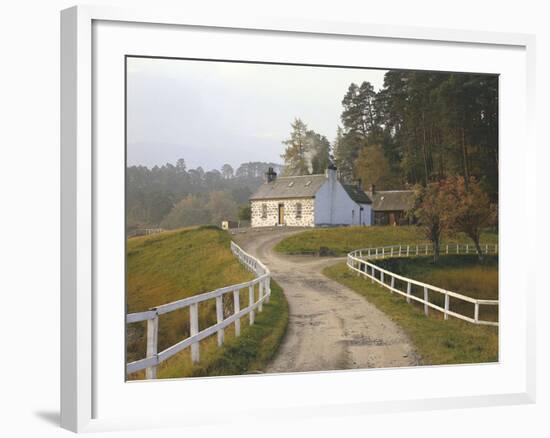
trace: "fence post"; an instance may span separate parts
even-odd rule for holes
[[[391,250],[391,254],[390,254],[392,258],[393,256],[394,248],[392,245]]]
[[[199,333],[198,307],[198,303],[190,304],[190,335],[193,336]],[[192,363],[197,363],[200,359],[200,349],[199,342],[195,342],[191,344],[191,355]]]
[[[469,252],[469,244],[466,244],[466,254],[470,253]]]
[[[261,280],[258,284],[259,292],[259,300],[263,300],[262,299],[264,296],[264,292],[263,283]],[[263,301],[260,301],[260,303],[258,307],[259,312],[262,312],[263,310]]]
[[[429,313],[428,299],[429,301],[428,290],[426,286],[424,288],[424,312],[427,317]]]
[[[485,253],[488,254],[488,244],[486,244]]]
[[[378,258],[378,248],[375,248],[375,257]]]
[[[216,298],[216,310],[217,322],[218,324],[222,322],[224,318],[223,315],[223,296],[219,296],[217,297]],[[217,334],[218,346],[222,346],[224,342],[224,328],[222,328],[217,331]]]
[[[407,245],[406,251],[406,255],[408,258],[409,254],[410,245]]]
[[[447,243],[446,248],[446,254],[450,253],[449,252],[449,246]]]
[[[425,255],[428,255],[428,246],[426,243],[425,248]]]
[[[158,322],[159,318],[157,313],[152,319],[147,320],[147,347],[146,356],[149,358],[157,355],[158,341]],[[156,379],[157,375],[157,369],[156,365],[146,369],[146,379]]]
[[[381,276],[380,274],[380,280],[383,285],[384,283],[384,272],[382,271],[380,272]]]
[[[390,292],[392,293],[395,291],[393,291],[395,284],[395,278],[393,275],[391,278],[391,282],[390,286],[391,286]]]
[[[445,295],[445,300],[444,309],[445,307],[444,315],[444,319],[446,320],[448,319],[449,303],[449,296],[446,292]]]
[[[416,253],[417,257],[419,253],[419,247],[420,246],[416,245]]]
[[[266,297],[265,302],[266,304],[269,303],[271,294],[270,283],[270,277],[267,277],[265,281],[265,287]]]
[[[479,319],[479,303],[476,302],[475,304],[474,315],[474,319],[476,324],[478,323]]]
[[[371,248],[368,248],[368,256],[370,259],[371,253]]]
[[[411,283],[409,282],[407,282],[407,303],[410,303],[411,287]]]
[[[233,291],[234,303],[234,312],[235,314],[239,313],[240,309],[240,298],[239,293],[240,291],[238,289]],[[240,336],[240,318],[237,318],[234,323],[235,325],[235,336]]]
[[[401,256],[402,249],[402,245],[399,245],[399,256]]]
[[[253,306],[254,302],[254,286],[252,285],[250,286],[249,287],[249,306]],[[252,325],[254,324],[254,320],[255,314],[254,310],[251,310],[249,313],[249,324]]]
[[[375,269],[373,264],[371,267],[371,283],[374,283],[375,273]]]

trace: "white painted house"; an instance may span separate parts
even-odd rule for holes
[[[335,166],[330,166],[324,174],[286,177],[278,177],[271,167],[266,175],[266,180],[250,198],[251,206],[251,227],[276,226],[308,226],[312,227],[326,225],[372,225],[372,203],[367,194],[356,186],[343,184],[337,179],[337,172]]]

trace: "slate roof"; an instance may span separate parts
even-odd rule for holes
[[[414,190],[393,190],[391,191],[375,191],[374,196],[371,192],[369,195],[373,202],[372,207],[374,211],[406,211],[412,208],[414,204]]]
[[[277,177],[275,181],[269,183],[264,182],[250,198],[250,200],[273,199],[302,198],[313,198],[317,192],[327,179],[326,174],[317,174],[315,175],[296,176],[284,177]]]
[[[353,185],[341,184],[347,193],[350,198],[355,202],[361,204],[371,204],[372,202],[368,195],[361,189],[357,185]]]

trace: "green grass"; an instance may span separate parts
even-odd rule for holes
[[[404,298],[397,294],[392,294],[386,289],[350,271],[343,262],[324,269],[324,274],[348,287],[364,297],[399,325],[408,335],[415,346],[420,357],[422,365],[456,364],[493,362],[498,361],[498,328],[494,327],[475,325],[452,317],[447,320],[443,320],[439,312],[432,311],[429,316],[425,316],[421,307],[408,304]]]
[[[215,227],[201,227],[184,229],[148,236],[134,238],[127,241],[127,313],[144,311],[149,308],[230,285],[245,282],[255,277],[238,262],[230,250],[231,235]],[[241,318],[242,336],[235,340],[233,328],[226,329],[226,343],[223,348],[217,348],[215,335],[201,342],[201,362],[193,366],[187,363],[188,348],[161,365],[158,370],[159,377],[181,377],[193,375],[216,375],[246,372],[248,365],[258,370],[263,367],[269,350],[275,350],[284,332],[288,315],[285,299],[278,286],[274,286],[272,300],[258,316],[254,330],[248,330],[248,317]],[[159,338],[158,351],[162,350],[189,336],[189,308],[184,308],[161,316],[159,320]],[[127,362],[145,357],[146,343],[146,322],[127,325]],[[215,300],[209,300],[199,305],[199,328],[204,328],[216,323]],[[224,313],[226,317],[233,313],[233,300],[229,294],[224,296]],[[248,290],[241,290],[241,306],[248,305]],[[274,327],[272,333],[262,329],[262,321],[266,319]],[[132,379],[143,378],[143,372],[128,377]],[[243,354],[245,359],[238,357],[229,360],[233,354]],[[224,370],[223,362],[227,364],[227,370]],[[251,349],[251,342],[257,346]],[[229,362],[239,365],[229,366]],[[245,368],[243,360],[248,364]]]
[[[420,228],[416,226],[383,226],[361,227],[349,227],[321,228],[306,231],[288,237],[277,244],[275,248],[277,252],[288,254],[319,254],[321,248],[326,248],[325,252],[342,256],[353,250],[361,248],[402,244],[410,244],[429,243],[424,237]],[[491,231],[482,233],[481,242],[486,243],[498,243],[498,233]],[[473,243],[465,236],[461,234],[444,239],[444,243]]]

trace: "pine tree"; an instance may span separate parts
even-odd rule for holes
[[[282,142],[287,146],[282,156],[285,166],[284,175],[305,175],[310,173],[308,156],[309,150],[307,139],[307,126],[300,118],[295,118],[294,122],[291,123],[292,130],[289,139]]]

